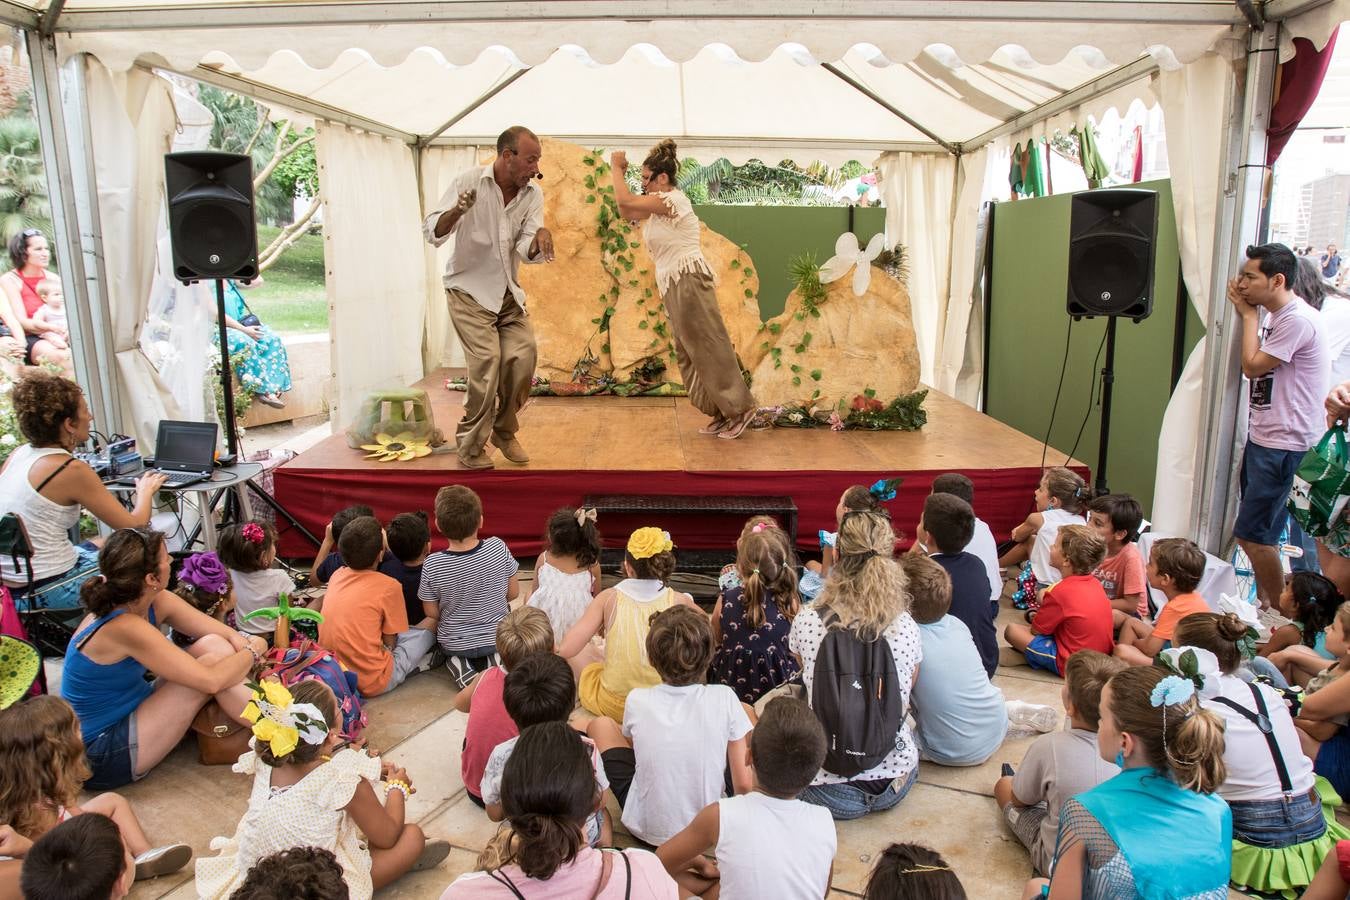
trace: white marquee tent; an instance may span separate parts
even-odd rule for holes
[[[163,208],[162,160],[178,129],[171,85],[156,68],[227,87],[315,121],[323,195],[339,423],[364,391],[379,383],[414,379],[443,360],[448,329],[435,254],[420,241],[420,213],[505,125],[521,122],[545,134],[603,148],[641,149],[668,135],[699,158],[879,161],[889,238],[907,244],[913,257],[911,283],[925,382],[973,403],[980,378],[976,283],[981,203],[1006,176],[1010,143],[1070,126],[1139,98],[1163,105],[1185,284],[1214,340],[1198,347],[1169,408],[1153,519],[1169,531],[1194,534],[1214,548],[1227,516],[1228,481],[1191,473],[1229,472],[1240,423],[1231,323],[1219,275],[1255,236],[1268,115],[1277,60],[1291,57],[1294,36],[1322,46],[1337,23],[1350,18],[1350,0],[1153,0],[947,0],[45,0],[0,0],[0,17],[26,30],[58,222],[57,249],[74,288],[80,372],[100,419],[143,433],[173,402],[137,346],[156,267],[155,243]]]

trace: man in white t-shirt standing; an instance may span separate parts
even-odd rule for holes
[[[460,464],[471,469],[493,468],[487,449],[488,439],[513,463],[526,463],[530,458],[515,436],[519,426],[517,414],[527,400],[538,354],[517,274],[519,262],[538,263],[553,260],[553,240],[543,223],[543,192],[536,184],[542,152],[539,140],[527,127],[513,126],[498,136],[496,160],[489,166],[470,169],[457,176],[439,203],[423,220],[424,237],[438,247],[455,234],[456,242],[444,278],[452,323],[466,354],[468,373],[464,414],[455,431]]]
[[[1242,323],[1241,368],[1249,383],[1249,429],[1240,472],[1241,499],[1233,534],[1253,565],[1261,606],[1268,609],[1283,590],[1283,574],[1277,547],[1288,515],[1285,508],[1295,472],[1304,455],[1326,429],[1323,402],[1329,388],[1329,364],[1326,340],[1318,312],[1299,300],[1291,289],[1297,269],[1297,257],[1282,243],[1246,247],[1247,260],[1238,278],[1230,281],[1226,292]],[[1259,319],[1262,309],[1267,313],[1263,324]]]

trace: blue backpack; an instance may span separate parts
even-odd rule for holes
[[[321,680],[333,691],[343,718],[341,735],[348,741],[359,741],[368,720],[363,711],[355,673],[344,669],[332,653],[306,640],[295,646],[281,650],[273,648],[267,652],[268,665],[259,678],[276,677],[286,687],[308,680]]]

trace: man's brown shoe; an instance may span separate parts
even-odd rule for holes
[[[514,437],[504,440],[493,437],[492,443],[503,455],[509,461],[519,464],[529,463],[530,457],[518,440]]]
[[[458,454],[458,458],[462,467],[469,469],[490,469],[494,468],[494,464],[485,450],[481,450],[475,455],[467,457],[462,454]]]

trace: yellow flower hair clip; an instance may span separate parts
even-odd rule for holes
[[[645,559],[650,558],[660,553],[673,550],[674,546],[669,533],[654,527],[642,527],[632,533],[627,544],[627,552],[635,559]]]
[[[294,751],[301,740],[310,745],[320,745],[328,735],[329,727],[322,713],[315,705],[308,703],[294,703],[292,695],[278,680],[268,680],[261,683],[248,683],[254,695],[240,715],[252,723],[252,732],[256,739],[269,745],[273,756],[280,758]]]

